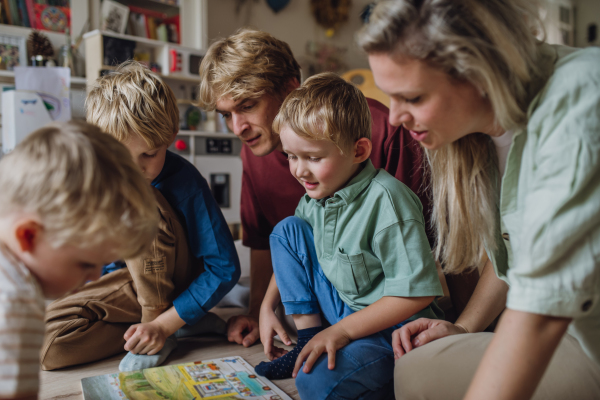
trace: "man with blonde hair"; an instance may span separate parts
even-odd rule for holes
[[[76,289],[88,281],[99,279],[103,264],[122,258],[132,258],[145,251],[156,232],[158,215],[150,188],[125,147],[96,127],[88,124],[71,122],[51,124],[32,133],[9,154],[0,161],[0,292],[0,398],[37,399],[40,351],[44,335],[45,299],[54,299]]]
[[[53,369],[100,359],[128,350],[119,367],[122,372],[159,366],[177,345],[176,338],[206,331],[225,333],[225,322],[209,312],[238,281],[240,274],[239,262],[230,231],[206,181],[192,164],[167,149],[178,133],[179,115],[175,97],[171,89],[156,75],[140,64],[131,61],[122,65],[114,72],[97,80],[89,92],[86,100],[87,118],[124,144],[154,190],[158,203],[161,220],[150,250],[139,257],[111,264],[104,269],[106,273],[97,283],[86,286],[85,290],[54,303],[49,309],[47,343],[44,349],[42,364],[45,369]],[[86,352],[72,352],[67,349],[87,345]]]
[[[286,217],[293,215],[298,201],[304,194],[304,188],[289,174],[287,156],[283,153],[279,136],[272,132],[272,123],[286,96],[300,85],[300,67],[293,55],[288,44],[265,32],[248,29],[242,29],[234,34],[211,45],[200,66],[200,78],[199,102],[206,110],[215,110],[225,117],[228,127],[246,144],[241,153],[243,168],[241,214],[244,238],[242,243],[251,248],[251,289],[249,315],[235,316],[228,321],[228,340],[250,347],[259,337],[258,316],[270,325],[276,324],[278,332],[286,344],[292,343],[272,311],[261,312],[261,305],[269,284],[271,293],[277,297],[277,289],[274,279],[271,283],[272,267],[269,237],[275,225]],[[382,167],[418,194],[427,216],[429,208],[426,195],[421,190],[423,178],[421,174],[422,154],[417,143],[404,128],[391,126],[388,122],[388,109],[376,100],[367,99],[372,119],[372,134],[373,150],[370,157],[376,168]]]

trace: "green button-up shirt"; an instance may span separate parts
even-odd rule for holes
[[[316,200],[306,195],[301,199],[294,215],[310,223],[313,229],[316,251],[323,272],[338,291],[343,301],[354,310],[359,310],[386,296],[416,297],[442,295],[442,290],[425,231],[421,204],[417,196],[407,187],[384,170],[376,170],[369,159],[361,172],[331,198]],[[433,303],[413,317],[439,318],[442,311]]]
[[[488,252],[499,277],[510,284],[507,303],[509,309],[539,314],[574,318],[568,330],[577,338],[588,355],[600,365],[600,49],[579,50],[544,45],[546,63],[555,67],[546,84],[533,100],[528,110],[529,118],[526,128],[515,132],[502,183],[500,208],[501,230],[497,236],[498,251]]]

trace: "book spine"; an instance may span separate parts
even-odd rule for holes
[[[11,19],[12,17],[12,24],[20,26],[21,24],[20,15],[19,17],[19,12],[16,0],[9,0]]]
[[[151,18],[144,14],[142,14],[143,16],[144,24],[145,28],[146,38],[151,38],[151,27],[150,20]]]
[[[25,1],[27,12],[28,17],[30,22],[30,26],[35,29],[36,28],[35,17],[34,4],[33,0],[25,0]]]
[[[5,9],[5,14],[7,19],[7,23],[11,25],[13,25],[12,15],[10,9],[9,4],[9,0],[2,0],[2,4],[4,9]]]
[[[150,10],[135,6],[129,6],[130,12],[133,12],[145,15],[149,17],[153,17],[159,19],[163,19],[168,18],[166,14],[151,10]]]
[[[25,0],[16,0],[18,1],[18,5],[20,16],[22,21],[22,25],[29,28],[32,26],[31,25],[26,5]]]

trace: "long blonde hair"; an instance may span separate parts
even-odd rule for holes
[[[473,84],[490,103],[495,115],[495,123],[506,130],[524,126],[527,121],[527,107],[541,82],[543,74],[538,68],[539,44],[532,32],[541,27],[535,2],[527,0],[389,0],[378,3],[369,21],[357,35],[358,44],[368,53],[400,54],[423,61],[455,78]],[[498,229],[498,172],[495,148],[489,136],[481,133],[468,135],[436,151],[426,151],[433,194],[432,224],[437,234],[435,255],[444,264],[446,273],[459,273],[478,264],[487,249],[491,251],[496,249],[495,237]]]

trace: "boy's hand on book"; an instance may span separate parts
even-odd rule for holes
[[[328,369],[333,370],[335,366],[336,351],[350,343],[350,337],[338,323],[318,333],[308,342],[298,356],[292,376],[295,379],[305,359],[306,361],[302,372],[309,373],[314,364],[323,353],[327,352],[328,356]]]
[[[278,358],[286,354],[288,351],[273,345],[273,336],[278,335],[285,344],[290,346],[292,343],[280,320],[277,317],[273,310],[265,308],[261,309],[259,321],[260,335],[261,342],[263,343],[265,355],[271,360]]]
[[[414,348],[419,347],[425,344],[447,336],[458,334],[468,333],[465,328],[460,325],[456,325],[443,320],[438,320],[422,318],[410,322],[393,332],[392,337],[392,345],[396,361]]]
[[[154,322],[137,324],[131,326],[124,335],[124,339],[127,341],[124,347],[125,350],[135,354],[142,354],[153,355],[160,351],[163,348],[168,335],[165,334],[161,325]]]

